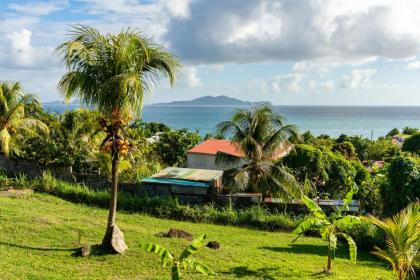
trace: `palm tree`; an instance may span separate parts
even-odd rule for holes
[[[29,117],[25,114],[25,108],[32,104],[39,104],[34,95],[28,94],[24,94],[20,82],[9,82],[0,82],[0,145],[1,153],[9,157],[10,149],[10,144],[11,140],[14,135],[22,135],[31,136],[38,135],[39,132],[48,133],[48,128],[44,123],[37,119]]]
[[[400,212],[392,217],[381,220],[375,217],[371,216],[366,217],[365,219],[383,230],[386,235],[387,250],[383,250],[377,247],[375,249],[372,253],[385,260],[391,264],[392,268],[396,275],[398,280],[404,280],[411,271],[415,275],[413,267],[413,264],[418,253],[418,249],[420,245],[420,203],[416,203],[412,203]]]
[[[282,116],[274,113],[271,107],[267,105],[261,105],[248,109],[239,109],[233,115],[231,120],[222,122],[217,125],[218,134],[231,139],[237,150],[243,154],[243,158],[244,164],[240,167],[227,170],[228,177],[233,179],[236,190],[251,190],[256,192],[260,192],[264,195],[274,195],[286,198],[300,196],[300,190],[299,185],[293,176],[289,173],[285,167],[274,161],[278,156],[287,154],[293,145],[289,142],[290,137],[298,137],[298,129],[293,125],[286,125]],[[218,153],[216,157],[216,163],[221,164],[237,164],[241,159],[222,153]]]
[[[160,46],[153,43],[135,31],[127,30],[117,34],[108,34],[102,35],[97,29],[86,26],[75,26],[70,35],[70,39],[57,48],[58,53],[64,58],[68,71],[59,82],[59,90],[66,100],[76,97],[84,104],[96,108],[102,115],[101,123],[107,134],[101,146],[102,151],[111,151],[112,163],[112,187],[107,230],[101,245],[115,252],[124,252],[127,247],[124,241],[123,235],[115,223],[117,200],[119,154],[126,154],[129,144],[123,134],[123,129],[133,118],[138,116],[141,110],[144,94],[151,91],[153,85],[163,78],[168,78],[171,85],[175,82],[177,71],[180,65],[173,55],[163,50]]]

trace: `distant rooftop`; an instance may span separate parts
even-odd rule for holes
[[[158,173],[152,176],[152,178],[159,179],[163,178],[167,179],[186,180],[193,181],[210,182],[222,176],[224,171],[217,170],[197,169],[185,168],[171,167],[167,167]]]
[[[219,152],[220,152],[238,157],[243,157],[243,156],[242,152],[237,149],[234,144],[229,140],[209,139],[197,145],[188,151],[190,153],[207,154],[211,155],[215,155]]]

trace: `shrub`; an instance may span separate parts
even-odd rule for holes
[[[411,202],[414,201],[420,197],[420,173],[414,161],[405,157],[398,157],[392,160],[387,170],[387,179],[381,186],[381,194],[384,205],[384,213],[386,216],[390,216],[398,212],[405,207]]]
[[[376,141],[370,143],[366,151],[367,158],[373,160],[384,160],[388,158],[396,156],[400,154],[400,151],[397,145],[393,144],[391,140],[383,138],[384,139],[379,139]]]
[[[406,139],[405,140],[403,144],[402,149],[404,151],[412,152],[413,153],[420,154],[420,134],[416,134]]]
[[[345,142],[338,143],[333,146],[332,151],[341,153],[346,159],[351,160],[349,159],[353,159],[356,157],[356,153],[355,148],[352,143],[348,141],[343,141]]]
[[[419,132],[418,128],[415,128],[405,127],[402,132],[403,134],[412,135],[418,134]]]
[[[395,128],[393,129],[386,134],[386,137],[390,137],[394,136],[401,133],[400,132],[398,129],[399,128]]]

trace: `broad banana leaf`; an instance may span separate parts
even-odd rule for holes
[[[322,226],[328,225],[330,223],[327,221],[329,220],[316,218],[315,217],[313,218],[309,218],[300,223],[297,228],[293,231],[293,234],[298,235],[292,242],[295,242],[302,234],[311,229],[317,229]]]
[[[344,225],[352,225],[359,224],[361,223],[361,219],[359,217],[350,215],[348,215],[338,219],[337,222],[338,222]]]
[[[346,239],[349,246],[349,250],[350,260],[354,263],[356,262],[357,254],[357,247],[355,242],[352,237],[347,234],[343,233],[339,233],[336,235],[341,236]]]
[[[340,215],[342,211],[348,211],[349,209],[348,204],[352,201],[353,195],[357,193],[358,192],[358,188],[357,185],[354,184],[354,185],[349,191],[346,195],[344,199],[343,200],[343,205],[344,206],[340,207],[339,211]]]
[[[319,219],[327,219],[326,215],[325,214],[321,208],[311,199],[305,195],[302,195],[302,198],[301,198],[304,203],[315,217]]]
[[[186,259],[184,262],[188,264],[192,269],[193,271],[197,271],[205,275],[210,276],[215,275],[214,271],[204,264],[195,259]]]
[[[192,242],[182,253],[179,259],[181,261],[185,260],[186,259],[190,256],[198,251],[198,249],[205,245],[205,243],[204,242],[208,235],[204,234],[194,240]]]
[[[154,253],[161,257],[161,262],[163,267],[165,267],[169,262],[169,264],[173,264],[174,260],[174,258],[172,254],[166,249],[158,245],[150,243],[142,243],[141,246],[141,248],[148,252]]]

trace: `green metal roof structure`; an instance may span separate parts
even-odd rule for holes
[[[200,182],[185,180],[174,179],[166,178],[147,177],[142,180],[142,182],[149,183],[163,184],[178,185],[182,186],[195,187],[206,188],[210,187],[210,182],[208,183],[204,182]]]

